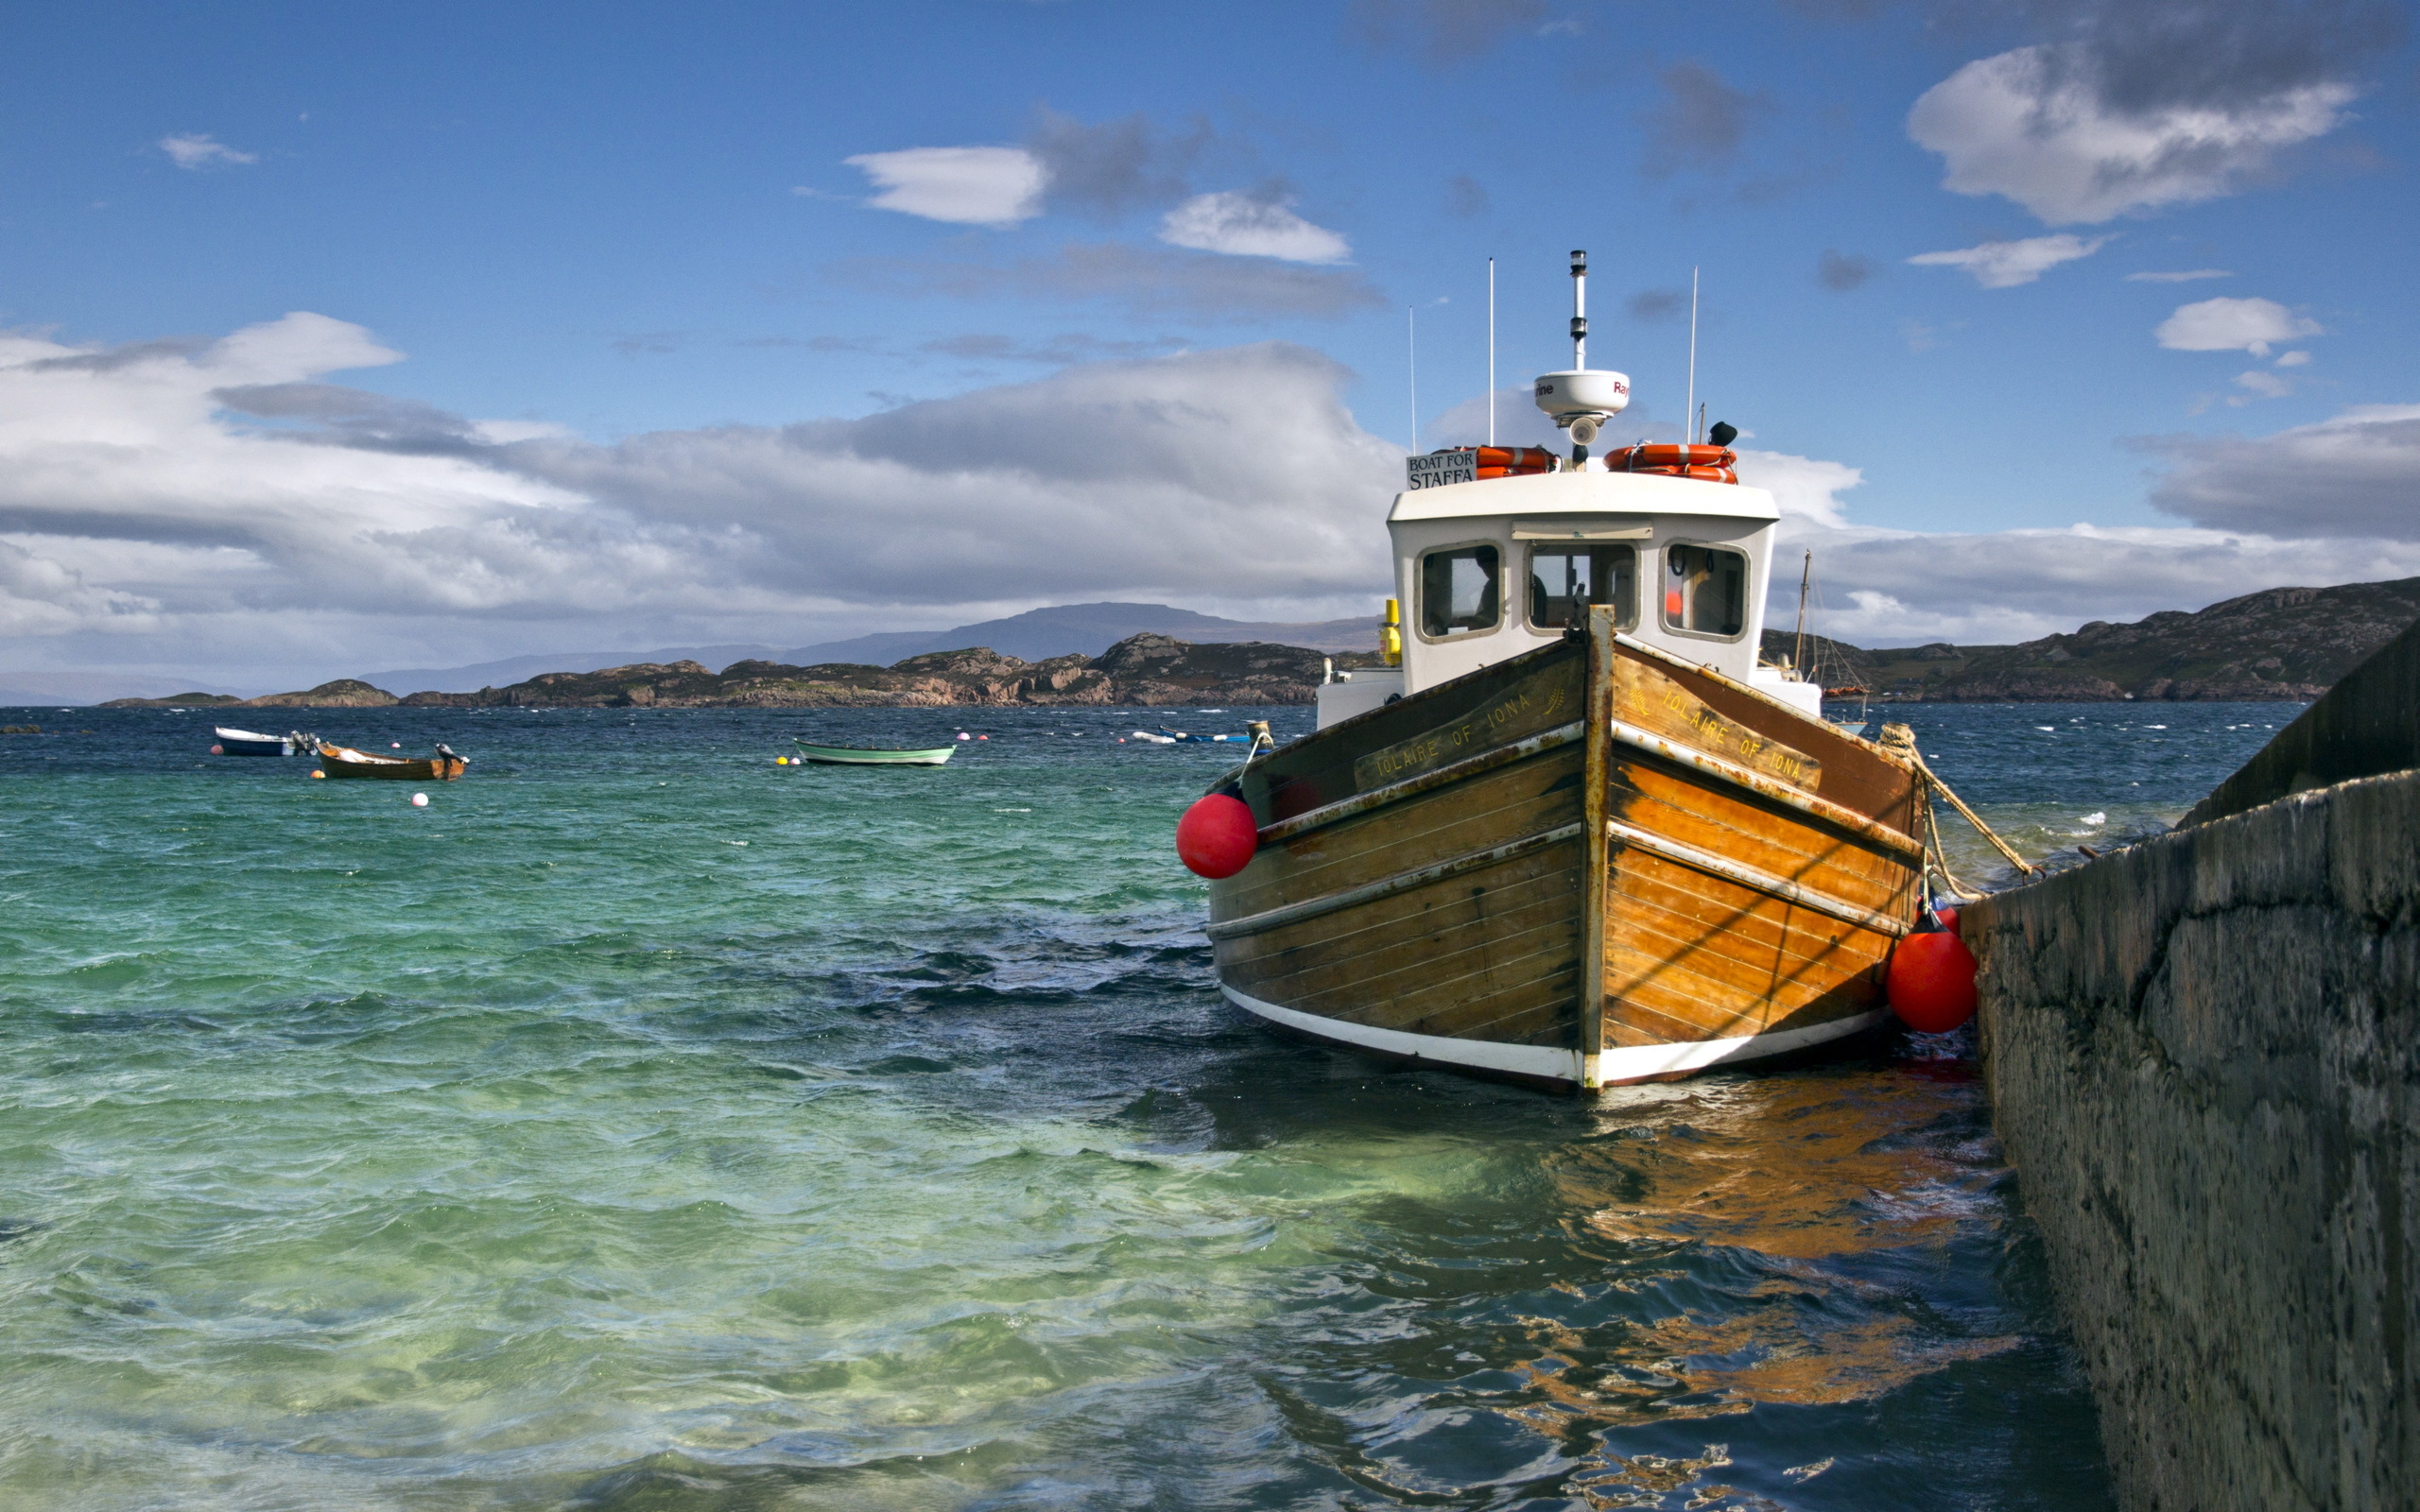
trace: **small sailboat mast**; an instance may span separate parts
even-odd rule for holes
[[[1807,549],[1803,559],[1801,587],[1799,596],[1796,627],[1791,665],[1804,677],[1806,665],[1804,652],[1806,634],[1806,614],[1811,576],[1811,549]]]

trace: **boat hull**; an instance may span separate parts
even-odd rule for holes
[[[320,771],[330,779],[408,781],[454,781],[463,776],[467,764],[461,757],[424,760],[381,757],[345,747],[321,747],[320,753]]]
[[[828,747],[794,740],[804,761],[817,765],[942,765],[955,753],[956,746],[924,749],[877,749]]]
[[[1238,785],[1261,824],[1262,847],[1243,873],[1212,885],[1211,935],[1221,987],[1237,1005],[1289,1031],[1389,1056],[1570,1089],[1656,1079],[1805,1050],[1878,1022],[1883,965],[1914,916],[1921,875],[1914,774],[1886,752],[1719,676],[1620,638],[1601,614],[1583,636],[1476,672],[1298,741],[1244,770]]]
[[[235,730],[228,727],[215,727],[214,732],[220,754],[230,756],[285,757],[295,754],[299,748],[293,736],[272,736],[253,731]]]

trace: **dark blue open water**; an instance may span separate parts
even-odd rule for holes
[[[72,732],[0,737],[0,1504],[49,1508],[1968,1507],[2087,1509],[2110,1506],[2091,1404],[2066,1348],[1962,1038],[1896,1039],[1818,1065],[1564,1101],[1275,1040],[1221,1005],[1211,986],[1201,888],[1171,858],[1171,821],[1233,747],[1116,745],[1136,712],[319,712],[321,732],[358,746],[449,740],[475,765],[414,810],[408,785],[310,781],[306,761],[210,759],[207,713],[26,710],[4,717]],[[2031,850],[2169,821],[2291,716],[2291,705],[1902,707],[1940,771]],[[991,735],[939,771],[774,767],[788,735],[918,740],[963,729]]]

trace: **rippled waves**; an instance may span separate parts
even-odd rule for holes
[[[2063,1344],[1963,1042],[1902,1040],[1772,1075],[1722,1075],[1583,1103],[1369,1064],[1272,1039],[1218,1003],[1194,885],[1167,856],[1167,824],[1224,752],[1115,744],[1133,713],[988,714],[958,763],[934,772],[772,768],[790,733],[925,739],[946,714],[360,712],[330,733],[357,742],[449,740],[475,765],[414,811],[402,785],[310,782],[303,762],[209,760],[203,715],[42,711],[94,734],[8,738],[0,762],[0,1503],[84,1508],[1461,1507],[2090,1507],[2109,1505],[2090,1402]],[[2015,826],[2112,828],[2135,735],[2094,747],[2057,719],[1947,710],[1923,733]],[[2240,708],[2211,713],[2126,820],[2173,816],[2250,745]]]

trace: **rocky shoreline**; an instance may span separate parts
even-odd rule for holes
[[[982,646],[924,654],[890,665],[737,662],[717,673],[693,660],[549,674],[473,693],[414,692],[401,696],[355,679],[248,699],[204,694],[110,700],[101,707],[334,708],[388,707],[623,707],[720,708],[1305,705],[1312,702],[1330,656],[1318,650],[1260,642],[1194,644],[1150,632],[1129,636],[1096,658],[1071,654],[1030,662]],[[1856,686],[1883,701],[2017,702],[2145,701],[2308,701],[2420,617],[2420,577],[2379,583],[2267,590],[2191,612],[2165,611],[2133,623],[2092,622],[2075,631],[2014,645],[1929,645],[1871,650],[1820,637],[1767,630],[1762,654],[1775,663],[1800,652],[1811,674],[1830,687]],[[1374,651],[1334,654],[1338,669],[1376,665]]]
[[[700,662],[637,663],[593,672],[544,674],[518,683],[467,693],[416,692],[400,696],[357,679],[338,679],[312,689],[247,699],[199,694],[165,698],[111,700],[102,707],[347,708],[405,706],[452,708],[534,707],[739,708],[1307,705],[1325,672],[1328,654],[1299,647],[1252,642],[1199,644],[1147,632],[1117,643],[1098,657],[1065,656],[1029,662],[981,646],[911,657],[888,667],[849,662],[797,666],[746,660],[714,672]],[[1376,663],[1375,653],[1348,653],[1333,658],[1340,668]]]

